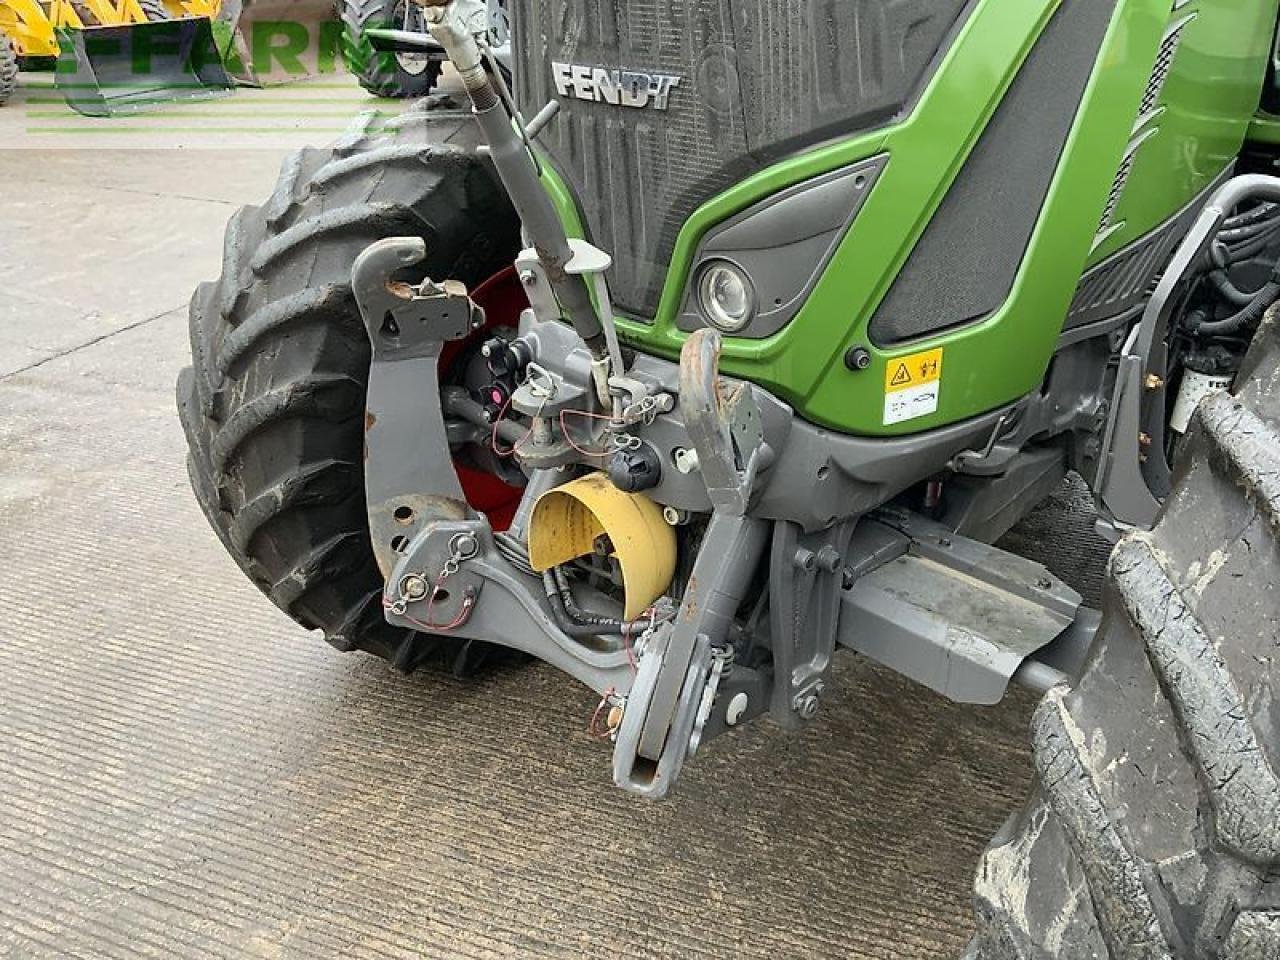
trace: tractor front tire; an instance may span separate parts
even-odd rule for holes
[[[2,106],[11,98],[17,87],[19,68],[17,51],[13,41],[6,35],[0,32],[0,106]]]
[[[1033,714],[1032,733],[1036,785],[1030,803],[1006,825],[982,857],[974,891],[979,930],[966,955],[973,960],[1062,960],[1091,957],[1118,960],[1272,960],[1280,956],[1280,524],[1280,333],[1273,310],[1255,339],[1233,394],[1214,394],[1202,402],[1170,496],[1154,529],[1122,539],[1109,562],[1102,631],[1079,683],[1050,691]]]
[[[366,91],[378,97],[400,99],[426,97],[438,83],[442,70],[442,63],[434,60],[413,61],[411,57],[376,51],[366,33],[369,28],[403,28],[403,16],[406,5],[414,0],[341,0],[340,19],[342,24],[341,47],[347,68]]]
[[[240,208],[227,225],[221,278],[198,286],[188,313],[193,363],[178,378],[178,406],[189,446],[188,468],[198,502],[224,545],[251,580],[275,603],[304,627],[319,630],[338,650],[365,650],[407,671],[433,657],[458,667],[470,648],[461,641],[392,627],[383,619],[382,582],[370,545],[364,494],[364,409],[371,348],[351,290],[351,263],[371,242],[390,236],[422,237],[429,255],[416,274],[477,284],[511,262],[518,247],[518,221],[485,162],[477,159],[478,131],[469,113],[408,112],[392,136],[369,136],[358,126],[329,149],[303,148],[285,159],[277,187],[265,205]]]

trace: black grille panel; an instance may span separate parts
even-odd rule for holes
[[[869,323],[871,338],[878,343],[896,343],[980,320],[998,309],[1008,298],[1047,195],[1115,7],[1116,0],[1064,0],[1033,47],[889,291]]]
[[[918,88],[970,0],[591,0],[529,0],[516,8],[517,94],[527,116],[556,94],[550,63],[554,61],[682,76],[666,112],[561,98],[562,111],[539,140],[574,190],[593,242],[615,254],[610,286],[621,311],[642,317],[653,316],[678,231],[696,206],[748,175],[803,147],[882,123],[901,111]]]

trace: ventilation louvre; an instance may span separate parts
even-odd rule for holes
[[[1128,183],[1138,150],[1149,137],[1158,132],[1158,128],[1142,129],[1160,105],[1160,98],[1169,75],[1186,27],[1197,14],[1192,13],[1179,20],[1167,29],[1161,43],[1150,75],[1140,102],[1134,127],[1136,133],[1127,147],[1112,184],[1095,238],[1095,246],[1105,238],[1113,224],[1115,213]]]

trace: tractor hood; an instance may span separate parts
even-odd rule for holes
[[[553,98],[562,105],[558,119],[541,135],[540,144],[574,192],[591,241],[614,254],[611,288],[620,311],[638,318],[653,317],[679,230],[696,207],[735,183],[786,156],[822,142],[888,122],[910,105],[954,31],[969,0],[905,0],[891,5],[826,0],[526,0],[515,18],[515,66],[521,110],[529,117]]]

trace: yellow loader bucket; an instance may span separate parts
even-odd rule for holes
[[[86,116],[105,117],[138,112],[165,103],[207,99],[229,95],[233,86],[215,45],[210,20],[204,16],[78,29],[59,27],[55,83],[73,109]]]

